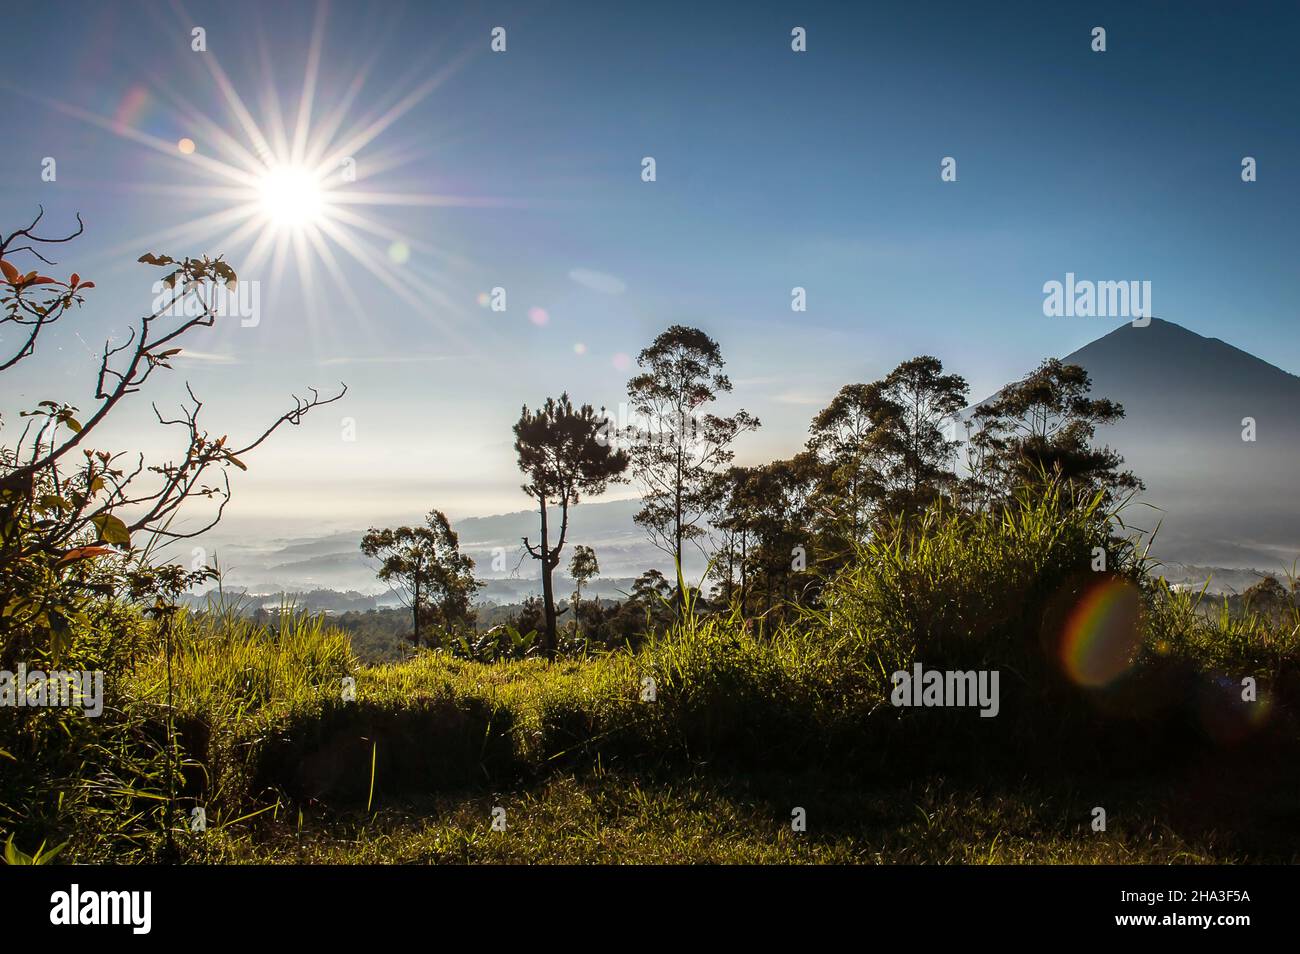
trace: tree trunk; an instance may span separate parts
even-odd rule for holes
[[[541,509],[541,524],[542,582],[546,631],[545,640],[545,651],[549,660],[554,660],[558,644],[556,618],[552,577],[553,563],[549,547],[548,520],[546,501],[544,497],[540,499]]]
[[[545,612],[546,640],[545,648],[548,660],[554,660],[558,644],[556,614],[552,581],[552,571],[548,559],[544,559],[542,570],[543,595]]]
[[[682,565],[683,515],[683,488],[684,480],[683,469],[684,465],[680,442],[683,438],[682,434],[678,435],[677,465],[675,487],[675,514],[674,531],[675,539],[674,554],[677,573],[677,603],[679,619],[685,606],[686,597],[684,591],[684,570]],[[681,412],[679,403],[679,427],[684,429],[685,424],[681,417]]]
[[[740,595],[741,615],[744,616],[747,610],[747,554],[748,550],[747,545],[747,532],[742,531],[741,536],[740,577]]]
[[[675,525],[675,563],[677,571],[677,589],[678,597],[677,602],[679,613],[685,605],[684,580],[684,571],[682,565],[682,535],[681,512],[681,495],[680,488],[677,497],[677,517]]]
[[[414,585],[414,597],[412,606],[413,620],[413,645],[417,647],[420,645],[420,611],[421,593],[419,575],[419,570],[418,568]]]
[[[734,602],[736,592],[735,577],[735,535],[733,532],[729,537],[727,550],[728,560],[727,583],[727,598],[728,602]]]

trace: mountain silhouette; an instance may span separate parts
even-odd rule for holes
[[[1169,321],[1154,318],[1146,328],[1127,324],[1065,357],[1063,361],[1083,366],[1092,378],[1092,394],[1117,400],[1126,408],[1124,421],[1099,429],[1097,439],[1122,453],[1126,463],[1148,486],[1140,500],[1160,509],[1159,514],[1137,506],[1125,514],[1126,521],[1148,529],[1161,522],[1154,553],[1169,562],[1281,569],[1300,556],[1300,511],[1294,494],[1300,465],[1300,427],[1294,410],[1300,406],[1300,378],[1217,338],[1207,338]],[[1243,439],[1247,418],[1254,422],[1254,441]]]

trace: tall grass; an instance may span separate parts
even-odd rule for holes
[[[582,764],[650,774],[845,771],[902,774],[977,768],[1015,775],[1048,755],[1054,768],[1088,773],[1120,760],[1138,766],[1170,726],[1196,734],[1204,703],[1198,687],[1247,674],[1258,677],[1273,701],[1273,726],[1294,727],[1282,716],[1300,700],[1300,609],[1277,615],[1212,611],[1198,595],[1174,592],[1151,575],[1145,552],[1098,499],[1077,501],[1051,490],[1004,513],[966,513],[936,508],[914,523],[894,525],[864,545],[853,562],[823,587],[818,606],[790,607],[783,624],[765,631],[736,612],[705,613],[690,599],[676,623],[648,635],[641,645],[579,660],[474,662],[427,649],[401,664],[360,667],[342,632],[288,607],[270,625],[254,623],[230,607],[176,615],[173,633],[173,697],[183,803],[207,808],[217,830],[252,832],[286,804],[384,810],[403,798],[484,786],[518,786]],[[20,831],[19,845],[70,842],[64,855],[74,860],[150,858],[158,849],[166,747],[166,657],[158,650],[115,677],[110,713],[97,725],[76,724],[55,758],[5,736],[0,743],[31,768],[20,787],[0,779],[0,828]],[[1160,713],[1110,694],[1082,690],[1063,679],[1041,638],[1058,606],[1095,581],[1097,552],[1105,552],[1106,573],[1139,586],[1147,608],[1128,686],[1134,693],[1161,686]],[[1003,715],[983,721],[969,711],[902,712],[889,704],[890,675],[918,661],[935,668],[991,668],[1003,672]],[[202,839],[189,838],[181,847],[202,858]],[[355,680],[355,698],[342,693],[348,677]]]
[[[1205,591],[1174,590],[1161,579],[1154,584],[1159,611],[1153,615],[1143,649],[1149,657],[1177,659],[1200,668],[1219,670],[1237,670],[1275,681],[1294,671],[1300,658],[1300,602],[1294,601],[1276,613],[1261,612],[1248,608],[1244,612],[1233,613],[1226,598],[1217,601],[1206,596]]]
[[[174,703],[179,717],[200,716],[215,722],[235,720],[265,708],[290,708],[325,692],[340,693],[345,678],[358,670],[347,636],[326,624],[324,617],[308,615],[286,605],[272,624],[259,624],[240,614],[233,606],[219,606],[202,613],[179,610],[173,623]],[[159,654],[137,669],[128,686],[136,705],[165,705],[167,694],[165,659]]]
[[[1019,649],[1011,646],[1043,599],[1070,577],[1091,572],[1096,547],[1105,551],[1108,571],[1137,578],[1142,574],[1134,542],[1114,535],[1110,515],[1100,512],[1100,497],[1076,504],[1064,499],[1062,488],[1054,487],[1008,511],[967,513],[935,506],[915,524],[897,522],[862,546],[855,561],[826,587],[823,627],[855,635],[860,645],[881,659],[881,671],[923,654],[937,666],[945,660],[976,662]]]

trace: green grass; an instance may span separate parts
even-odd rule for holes
[[[280,626],[262,627],[230,614],[180,615],[174,635],[172,696],[179,743],[177,837],[183,859],[199,862],[539,861],[968,863],[1291,861],[1300,853],[1297,627],[1288,619],[1212,614],[1150,578],[1143,554],[1094,511],[1047,497],[1003,517],[933,512],[918,532],[880,536],[825,590],[822,608],[791,611],[785,624],[765,634],[733,614],[700,615],[647,639],[639,649],[558,661],[470,662],[427,651],[399,664],[361,666],[343,636],[320,620],[285,613]],[[59,861],[155,861],[165,840],[166,659],[159,651],[113,672],[109,713],[94,726],[41,714],[0,740],[21,783],[0,779],[0,834],[15,831],[19,847],[67,843]],[[1063,677],[1042,639],[1056,606],[1096,580],[1089,563],[1097,546],[1107,549],[1108,573],[1141,588],[1146,612],[1129,674],[1108,690],[1083,690]],[[918,660],[950,668],[997,668],[1004,674],[1002,714],[984,721],[971,710],[899,710],[888,704],[889,674]],[[1246,711],[1230,690],[1244,673],[1257,677],[1265,704]],[[210,820],[202,836],[183,830],[183,820],[200,804]],[[1110,815],[1108,832],[1090,831],[1090,810],[1100,804]],[[789,830],[794,806],[808,809],[808,832]],[[507,810],[507,832],[489,827],[494,806]]]
[[[1110,863],[1191,864],[1250,859],[1250,855],[1224,852],[1213,830],[1189,837],[1170,828],[1158,803],[1116,800],[1107,833],[1090,830],[1090,801],[1077,792],[1055,795],[1032,790],[984,791],[936,780],[905,786],[848,782],[843,776],[760,777],[725,781],[706,775],[651,779],[593,769],[580,774],[560,773],[528,789],[498,793],[463,793],[419,800],[369,816],[299,819],[291,814],[261,826],[257,833],[208,841],[204,860],[233,863],[559,863],[688,863],[971,864]],[[807,831],[792,831],[791,812],[795,806],[807,809]],[[492,829],[493,810],[505,809],[506,830]]]
[[[177,718],[204,717],[214,722],[234,722],[267,710],[286,710],[313,699],[324,686],[342,686],[342,679],[356,668],[346,636],[325,624],[324,619],[285,613],[281,627],[262,626],[231,611],[210,615],[178,614],[173,656],[174,692]],[[161,706],[167,699],[166,658],[159,652],[131,673],[128,690],[135,704]]]

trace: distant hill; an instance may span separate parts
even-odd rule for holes
[[[600,502],[585,502],[572,510],[566,548],[580,543],[595,548],[603,576],[634,578],[651,566],[667,573],[670,563],[663,554],[650,543],[644,531],[632,521],[641,504],[636,499]],[[463,519],[454,524],[463,550],[475,559],[479,576],[489,579],[517,575],[532,579],[537,577],[535,563],[523,549],[522,538],[526,536],[535,545],[538,533],[538,516],[535,509],[500,515]],[[505,571],[492,568],[498,547],[505,549]],[[704,560],[688,561],[688,572],[703,570]],[[567,558],[563,558],[561,569],[567,567]]]
[[[315,590],[354,591],[378,598],[377,605],[386,605],[384,585],[375,579],[374,562],[360,553],[359,544],[364,531],[360,528],[315,537],[307,536],[260,543],[232,542],[213,546],[225,570],[225,586],[256,594],[305,593]],[[594,547],[603,573],[592,583],[592,595],[616,597],[629,588],[633,579],[652,566],[668,574],[671,564],[632,520],[640,505],[636,500],[584,502],[571,511],[566,553],[579,543]],[[523,550],[522,537],[536,541],[538,528],[537,512],[526,510],[506,514],[462,519],[454,524],[463,551],[476,561],[476,575],[487,583],[479,599],[499,603],[513,603],[540,591],[537,563]],[[687,560],[687,572],[698,574],[704,570],[704,559],[693,556]],[[557,572],[557,586],[565,574],[567,557]]]
[[[1169,321],[1154,318],[1148,327],[1123,326],[1063,358],[1090,371],[1094,394],[1119,400],[1127,412],[1123,422],[1101,429],[1097,437],[1123,454],[1127,466],[1148,484],[1143,499],[1164,512],[1135,507],[1126,517],[1136,525],[1149,528],[1162,521],[1154,550],[1166,561],[1224,567],[1255,567],[1272,572],[1300,557],[1300,505],[1296,493],[1300,472],[1300,378],[1217,338],[1204,337]],[[1255,419],[1256,441],[1242,441],[1243,418]]]

